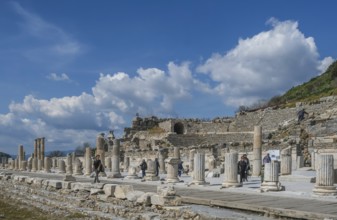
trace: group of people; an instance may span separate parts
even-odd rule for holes
[[[248,181],[248,176],[250,168],[250,163],[248,158],[246,154],[244,154],[241,158],[241,159],[238,163],[238,172],[240,176],[240,183],[242,183],[244,181]]]

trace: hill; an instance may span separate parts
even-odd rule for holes
[[[313,78],[309,81],[297,86],[292,88],[285,93],[281,96],[275,96],[268,102],[268,106],[294,106],[296,102],[307,102],[314,101],[320,98],[333,95],[337,95],[337,61],[333,62],[326,71],[326,72],[318,76]]]
[[[11,158],[11,155],[1,152],[0,153],[0,158],[3,157]]]

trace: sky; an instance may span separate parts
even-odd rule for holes
[[[46,137],[46,151],[71,150],[88,142],[94,146],[98,133],[114,130],[117,137],[122,137],[124,127],[130,127],[132,118],[138,113],[142,117],[155,116],[165,118],[194,118],[211,119],[217,117],[233,116],[240,105],[249,106],[261,100],[267,100],[322,73],[337,58],[336,1],[330,0],[313,1],[297,0],[248,1],[238,0],[175,0],[165,1],[145,0],[139,1],[95,0],[60,0],[56,1],[34,0],[15,1],[1,0],[0,5],[0,152],[16,154],[20,144],[24,145],[27,154],[32,153],[34,138]]]

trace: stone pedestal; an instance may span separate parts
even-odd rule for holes
[[[137,169],[133,166],[129,166],[128,173],[128,175],[124,178],[129,179],[139,179],[138,175],[137,174]]]
[[[49,173],[51,172],[51,159],[49,157],[45,157],[44,160],[44,172]]]
[[[225,158],[225,179],[223,185],[222,183],[222,188],[233,187],[241,187],[242,185],[238,180],[238,154],[237,152],[233,152],[231,153],[226,153]]]
[[[111,174],[107,177],[110,178],[122,178],[122,176],[120,172],[120,140],[116,139],[115,139],[112,152],[112,157],[111,161],[112,163],[111,170]]]
[[[272,163],[266,163],[264,169],[264,180],[262,184],[261,185],[261,189],[260,187],[261,192],[276,191],[281,191],[285,189],[281,184],[279,181],[279,166],[280,166],[279,162],[275,161],[270,162]]]
[[[194,156],[194,168],[195,168],[193,172],[193,181],[190,183],[196,185],[201,185],[210,184],[205,181],[205,154],[203,153],[196,153]]]
[[[337,190],[335,185],[334,187],[334,160],[333,155],[320,155],[317,157],[318,161],[318,168],[316,172],[316,183],[314,188],[313,191],[314,194],[326,196],[333,196],[337,195]]]
[[[281,151],[281,175],[291,175],[292,169],[292,160],[291,151],[291,147],[289,147]]]
[[[58,171],[59,169],[58,173],[66,173],[65,165],[65,161],[61,159],[60,158],[58,165],[59,163]]]
[[[156,174],[155,161],[153,161],[150,159],[151,160],[147,160],[147,167],[146,176],[143,178],[147,181],[158,181],[159,179],[158,175],[157,177]]]
[[[179,182],[178,173],[178,164],[180,160],[178,158],[174,158],[170,157],[165,160],[165,161],[167,165],[167,173],[166,182],[169,183],[174,183]]]
[[[253,169],[252,176],[260,176],[261,172],[262,163],[261,162],[262,155],[261,151],[262,145],[262,127],[260,126],[255,126],[254,129],[254,134],[253,153]]]

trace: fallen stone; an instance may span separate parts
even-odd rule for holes
[[[144,192],[140,191],[131,191],[126,194],[126,199],[129,201],[135,202],[138,198],[144,194],[145,194]]]
[[[53,180],[49,180],[49,182],[48,186],[49,186],[56,189],[61,189],[62,187],[62,182],[61,181]]]
[[[114,195],[115,189],[117,185],[118,184],[105,184],[103,188],[105,195],[107,195],[109,197],[113,197]]]
[[[151,196],[156,195],[156,193],[148,192],[146,193],[145,193],[139,197],[137,198],[136,203],[139,204],[144,204],[146,206],[151,206]]]
[[[101,189],[91,188],[90,191],[90,195],[93,195],[104,194],[104,191]]]
[[[126,199],[127,197],[126,198],[127,193],[133,191],[133,186],[131,185],[117,185],[115,189],[115,190],[114,194],[116,198],[121,199]]]
[[[177,206],[181,205],[182,200],[181,199],[179,196],[166,196],[166,197],[158,195],[152,195],[151,198],[151,203],[152,205],[167,206]]]
[[[157,191],[158,195],[165,197],[166,196],[172,196],[176,195],[176,190],[175,192],[174,186],[170,185],[165,185],[161,186],[157,186]]]

